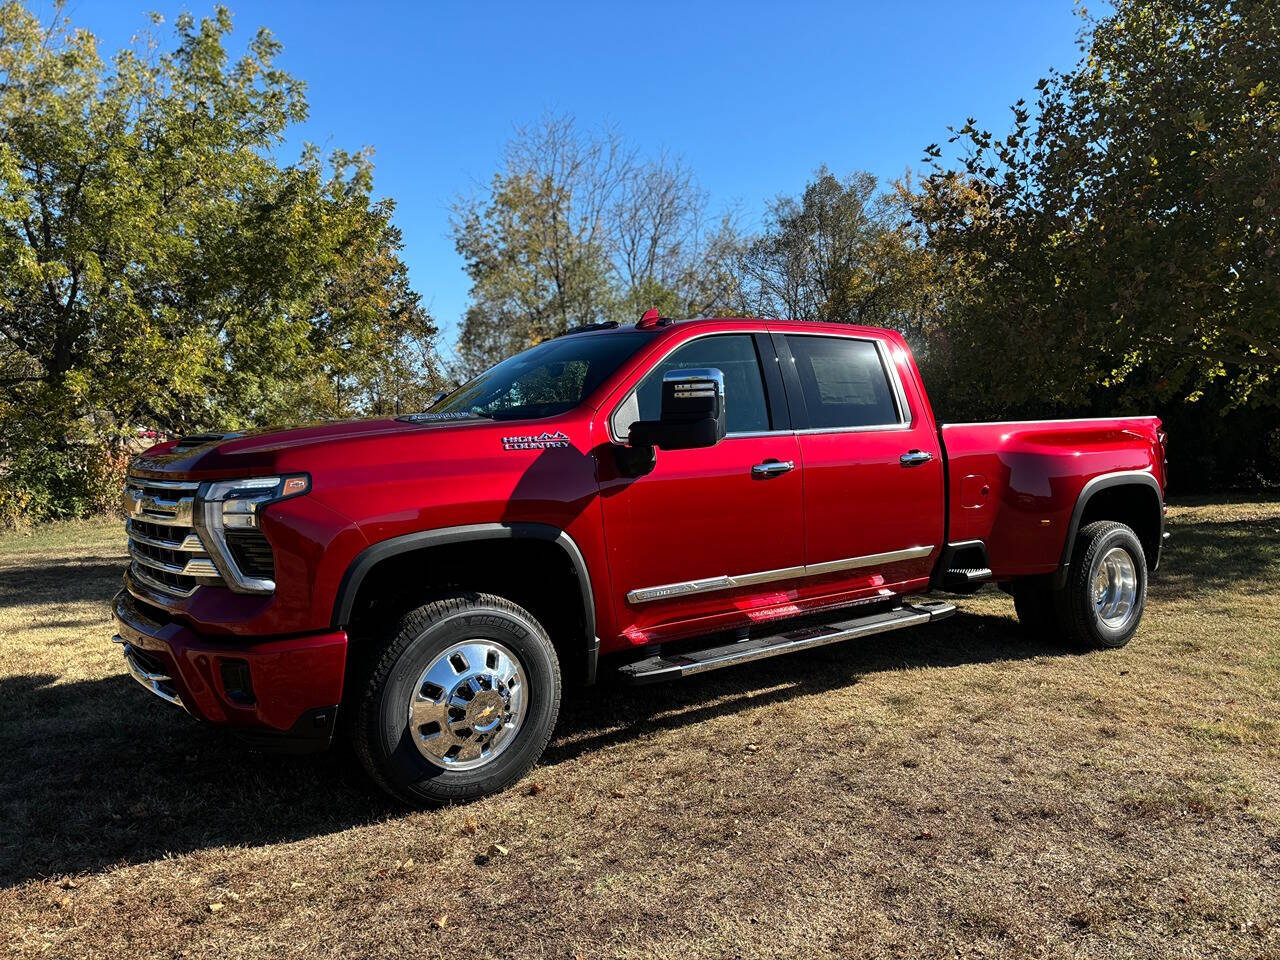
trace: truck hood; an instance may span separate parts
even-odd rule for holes
[[[330,450],[336,446],[358,447],[381,440],[393,441],[397,436],[496,428],[495,422],[471,417],[458,418],[415,414],[412,418],[391,418],[330,422],[305,426],[193,435],[155,445],[134,459],[132,469],[138,473],[197,479],[250,476],[274,471],[283,457],[295,464],[305,459],[308,452],[322,448]]]

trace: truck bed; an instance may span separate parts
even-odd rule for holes
[[[1164,455],[1159,418],[1152,416],[1139,417],[944,424],[939,431],[947,469],[948,543],[982,541],[994,579],[1055,572],[1059,567],[1072,529],[1073,512],[1085,487],[1128,476],[1130,491],[1134,474],[1146,474],[1155,481],[1155,497],[1164,486]],[[1159,533],[1157,529],[1147,552],[1159,555]]]

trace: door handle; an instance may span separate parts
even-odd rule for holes
[[[784,474],[794,469],[795,465],[793,461],[768,460],[752,466],[751,471],[753,477],[767,478],[773,476]]]
[[[900,464],[905,467],[910,467],[920,465],[928,462],[933,459],[933,455],[929,452],[918,450],[912,450],[905,453],[900,456]]]

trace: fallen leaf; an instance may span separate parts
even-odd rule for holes
[[[216,902],[208,905],[208,910],[212,913],[220,911],[224,908],[224,904],[220,902]]]
[[[532,796],[535,796],[543,792],[545,788],[541,784],[534,782],[530,784],[527,793]]]
[[[490,857],[497,856],[506,856],[509,851],[505,846],[496,843],[492,843],[487,852]]]
[[[473,835],[477,832],[478,825],[475,819],[471,816],[467,816],[463,824],[463,831],[468,834]]]
[[[447,921],[447,914],[442,914],[432,922],[433,928],[440,930],[446,929]]]
[[[413,858],[408,858],[404,863],[402,869],[407,870],[411,870],[414,866],[414,862]]]
[[[611,796],[615,798],[623,798],[627,795],[622,791],[616,788],[611,791]]]

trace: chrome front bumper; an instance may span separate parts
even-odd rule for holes
[[[144,665],[143,661],[152,659],[144,653],[140,654],[133,646],[117,634],[111,639],[122,646],[128,672],[135,680],[152,693],[169,703],[185,708],[171,677],[149,664]]]

